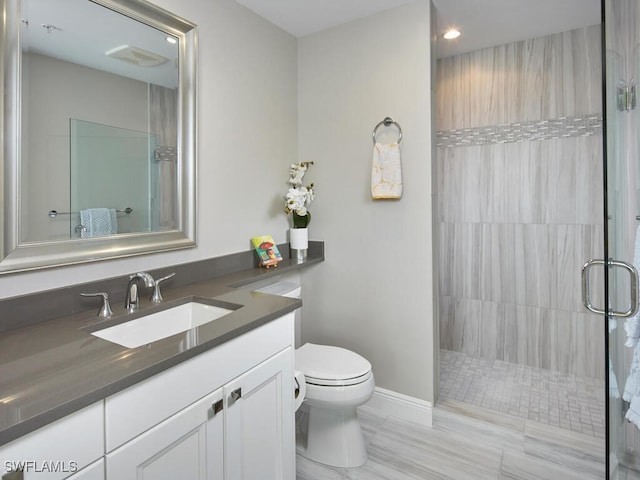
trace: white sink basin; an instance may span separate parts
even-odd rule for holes
[[[93,335],[128,348],[134,348],[189,330],[225,316],[234,310],[195,302],[189,302],[163,311],[147,315],[133,320],[100,330],[91,333]]]

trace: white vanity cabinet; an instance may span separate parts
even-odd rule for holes
[[[23,467],[23,480],[55,480],[67,478],[87,466],[101,459],[104,454],[104,417],[103,402],[100,401],[0,447],[0,478],[9,471]],[[92,478],[103,479],[104,469]]]
[[[122,446],[106,456],[106,466],[109,478],[121,480],[191,479],[195,480],[218,479],[224,478],[223,454],[224,450],[224,428],[223,389],[219,389]]]
[[[229,480],[288,479],[295,480],[295,448],[293,371],[292,367],[293,349],[290,347],[224,386],[228,406],[225,416],[225,479]]]
[[[293,314],[288,314],[193,358],[106,399],[105,403],[106,455],[106,477],[113,480],[142,479],[165,480],[183,479],[234,480],[295,480],[295,450],[293,364]]]
[[[67,478],[67,480],[105,480],[105,471],[104,458],[100,458],[100,459]]]
[[[29,470],[25,470],[23,479],[116,480],[201,480],[295,480],[294,373],[294,316],[292,312],[212,348],[68,416],[1,447],[0,458],[4,471],[6,462],[33,461]],[[72,470],[54,472],[36,472],[35,468],[47,460],[61,462]]]
[[[292,392],[285,392],[283,378],[290,373],[291,351],[289,347],[219,389],[108,454],[106,460],[107,478],[121,480],[142,480],[273,479],[294,480],[292,412],[286,397],[292,397]]]

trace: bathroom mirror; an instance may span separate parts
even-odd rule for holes
[[[0,245],[0,274],[191,247],[195,246],[196,43],[197,29],[193,24],[143,0],[0,0],[3,15],[0,19],[0,78],[4,95],[0,97],[2,142],[0,154],[2,211]]]

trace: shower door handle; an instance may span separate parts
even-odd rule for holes
[[[594,259],[587,262],[582,268],[582,295],[583,305],[590,311],[597,314],[618,318],[626,318],[634,316],[638,311],[639,306],[638,301],[638,273],[635,267],[626,262],[610,259],[606,260]],[[628,310],[624,312],[619,312],[612,310],[606,311],[593,306],[590,297],[590,269],[597,265],[602,265],[610,268],[617,267],[622,268],[629,272],[630,276],[630,306]]]

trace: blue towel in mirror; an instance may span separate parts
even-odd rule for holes
[[[81,229],[81,238],[87,238],[98,237],[112,235],[117,233],[117,219],[115,209],[103,208],[92,208],[88,209],[80,210],[81,223],[84,228]]]

